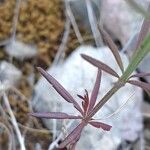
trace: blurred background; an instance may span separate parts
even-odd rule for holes
[[[139,31],[143,20],[143,16],[135,11],[126,1],[118,0],[0,0],[0,93],[0,150],[23,150],[24,148],[28,150],[39,150],[56,149],[57,145],[64,137],[59,134],[66,132],[75,125],[67,125],[70,123],[64,121],[58,122],[54,120],[44,120],[31,117],[27,113],[34,111],[38,112],[45,111],[61,111],[71,113],[76,113],[72,106],[66,104],[46,81],[40,75],[36,69],[38,65],[50,73],[74,96],[83,93],[85,87],[90,92],[95,81],[96,73],[95,68],[84,61],[80,57],[80,53],[85,53],[103,61],[114,69],[119,73],[121,73],[114,59],[107,46],[104,42],[98,27],[100,25],[108,32],[117,46],[125,66],[128,64],[134,49]],[[114,128],[110,133],[107,133],[93,129],[87,128],[83,134],[83,136],[76,149],[85,150],[150,150],[150,98],[148,94],[140,89],[132,86],[127,86],[114,96],[109,104],[104,107],[101,112],[97,114],[97,118],[104,118],[105,123],[108,121]],[[102,88],[98,95],[101,97],[108,91],[115,81],[115,79],[103,73]],[[150,55],[148,55],[136,70],[138,72],[150,72]],[[149,2],[148,0],[137,0],[136,2],[146,10]],[[107,120],[107,116],[118,110],[123,105],[123,109],[118,114]],[[150,77],[138,79],[146,82],[150,82]],[[129,100],[129,102],[125,105],[122,104]]]

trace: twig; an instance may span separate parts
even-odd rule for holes
[[[9,39],[1,41],[0,43],[0,47],[3,46],[8,45],[6,44],[10,43],[10,37]]]
[[[97,47],[100,47],[102,45],[102,41],[100,32],[99,32],[97,24],[97,20],[93,11],[92,4],[91,6],[91,1],[90,0],[86,0],[86,4],[88,15],[91,28],[95,41]]]
[[[13,142],[11,134],[7,126],[4,124],[0,122],[0,127],[1,125],[4,129],[5,128],[6,131],[9,137],[9,141],[7,142],[8,144],[8,150],[12,150],[12,140]]]
[[[8,88],[10,89],[8,90],[12,90],[13,91],[21,97],[22,99],[27,101],[28,103],[29,101],[29,99],[19,91],[16,87],[12,86]]]
[[[66,46],[70,32],[70,25],[71,27],[70,21],[67,15],[66,16],[65,29],[61,44],[60,45],[58,51],[52,64],[52,67],[58,64],[60,60],[63,56]]]
[[[68,1],[69,0],[65,0],[66,11],[69,18],[73,27],[78,40],[80,44],[83,44],[83,40],[84,41],[80,32],[77,24],[74,16],[70,7],[70,5]]]
[[[62,139],[63,135],[63,133],[61,132],[55,141],[53,141],[50,145],[48,150],[52,150],[57,147],[58,147],[58,142]],[[74,121],[70,121],[67,125],[66,129],[67,128],[68,128],[72,125]]]
[[[23,129],[23,130],[27,130],[29,132],[33,134],[35,133],[40,135],[41,134],[48,135],[48,136],[52,133],[48,130],[42,129],[37,129],[31,128],[27,126],[21,125],[23,124],[18,123],[19,127]]]
[[[16,0],[16,6],[14,14],[13,23],[13,31],[11,39],[13,42],[16,38],[17,24],[18,23],[19,13],[21,4],[21,0]]]
[[[10,130],[12,138],[12,144],[11,148],[13,148],[9,150],[16,150],[15,147],[15,142],[14,138],[15,140],[14,135],[13,129],[9,122],[9,120],[10,120],[6,114],[6,113],[1,105],[0,106],[0,111],[2,114],[2,119],[0,119],[0,122],[4,122],[7,126],[8,129]],[[0,96],[1,98],[1,94]]]
[[[24,142],[24,138],[22,136],[20,131],[15,117],[10,106],[9,101],[5,92],[4,92],[3,96],[4,102],[9,113],[11,120],[12,123],[16,132],[17,138],[18,136],[18,142],[19,140],[21,150],[26,150]]]
[[[13,91],[21,97],[21,99],[26,100],[28,104],[30,111],[31,112],[33,112],[33,110],[31,102],[26,96],[21,93],[18,89],[13,86],[9,87],[10,88],[8,89]],[[40,128],[40,126],[39,126],[37,121],[36,118],[32,118],[33,123],[35,124],[37,128]]]
[[[16,38],[17,22],[18,23],[19,12],[21,4],[21,0],[17,0],[16,2],[16,6],[13,19],[13,28],[12,26],[13,31],[11,37],[10,37],[6,40],[0,42],[0,46],[4,46],[10,43],[11,42],[13,42]]]

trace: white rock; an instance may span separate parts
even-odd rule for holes
[[[5,50],[8,55],[12,57],[14,57],[20,60],[26,59],[27,58],[31,58],[35,56],[36,56],[37,52],[37,48],[36,50],[35,46],[32,46],[28,45],[16,40],[17,41],[13,41],[6,45]]]
[[[1,84],[0,89],[5,89],[6,87],[13,86],[16,84],[17,84],[17,83],[21,77],[22,74],[20,70],[10,63],[6,62],[7,61],[3,61],[1,62],[0,63],[0,78]]]
[[[115,40],[115,38],[119,40],[120,40],[123,45],[124,46],[131,36],[131,35],[137,31],[139,31],[139,28],[141,24],[142,20],[143,17],[139,14],[132,8],[123,0],[100,0],[102,1],[101,14],[101,20],[107,30],[112,35]],[[147,0],[136,0],[139,4],[146,8],[147,6]]]
[[[150,52],[144,59],[141,63],[138,68],[140,70],[138,71],[145,72],[150,72]],[[144,78],[150,83],[150,76]]]
[[[112,130],[109,132],[104,132],[101,130],[93,128],[89,126],[85,128],[80,141],[79,140],[77,149],[86,150],[100,150],[111,150],[115,149],[121,141],[121,139],[125,139],[133,141],[139,136],[139,133],[142,129],[142,119],[141,115],[140,106],[142,99],[142,90],[134,86],[127,85],[121,89],[111,99],[95,116],[95,118],[104,118],[116,110],[120,106],[135,92],[137,93],[132,97],[133,100],[129,102],[121,112],[114,117],[109,119],[101,120],[113,126]],[[90,94],[94,84],[96,76],[97,70],[94,66],[90,64],[81,58],[80,54],[82,53],[87,54],[102,61],[111,67],[120,74],[121,72],[118,67],[112,54],[109,49],[105,47],[96,49],[90,46],[82,46],[75,50],[72,54],[62,65],[55,68],[49,69],[48,72],[56,78],[74,97],[78,102],[82,102],[77,98],[77,94],[83,95],[85,89],[87,89]],[[66,112],[70,114],[76,114],[77,112],[73,106],[64,101],[61,97],[44,78],[41,78],[35,88],[35,96],[33,100],[33,105],[35,110],[39,112],[44,112],[57,111]],[[106,73],[103,73],[102,78],[100,91],[98,100],[111,88],[116,79]],[[44,118],[44,122],[47,127],[52,130],[53,128],[53,124],[52,120],[45,120]],[[125,68],[128,64],[128,58],[123,54],[121,55]],[[62,122],[57,120],[57,130],[60,131],[62,126]]]

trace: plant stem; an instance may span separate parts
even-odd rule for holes
[[[150,51],[150,33],[145,39],[141,45],[135,52],[129,65],[126,70],[123,74],[121,78],[119,79],[124,82],[125,82],[127,81],[129,77],[137,67],[143,59]]]
[[[116,88],[115,86],[110,90],[106,93],[106,94],[94,108],[88,116],[87,119],[91,119],[100,109],[112,96],[115,92],[116,92],[121,88]]]
[[[125,71],[118,81],[116,83],[105,95],[98,103],[94,108],[89,114],[87,117],[87,119],[91,119],[103,106],[114,94],[115,93],[122,87],[123,87],[128,80],[128,79],[133,72],[137,67],[142,60],[150,51],[150,33],[141,45],[135,52],[130,63]]]

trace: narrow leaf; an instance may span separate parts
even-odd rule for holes
[[[142,72],[141,73],[135,74],[129,77],[131,78],[138,77],[138,78],[143,77],[145,77],[150,76],[150,73],[146,73]]]
[[[79,134],[78,135],[70,144],[71,144],[71,145],[76,143],[80,138],[81,137],[81,133]]]
[[[101,79],[101,75],[102,73],[100,69],[98,69],[97,77],[95,83],[91,96],[90,100],[89,109],[88,108],[89,112],[93,109],[94,105],[95,105],[99,90],[100,86]]]
[[[120,68],[123,73],[124,71],[124,69],[122,61],[120,56],[119,51],[116,45],[113,41],[108,33],[100,26],[99,25],[99,29],[102,35],[102,37],[104,41],[110,49],[114,56],[118,65]]]
[[[146,83],[141,81],[131,80],[129,80],[128,83],[135,85],[139,87],[140,87],[146,91],[150,92],[150,83]]]
[[[137,44],[136,45],[135,50],[139,47],[144,39],[147,35],[150,28],[150,20],[145,18],[142,25],[140,32],[138,36]],[[148,10],[150,13],[150,3],[149,6]]]
[[[76,143],[72,144],[71,150],[75,150],[76,146],[77,141]]]
[[[85,123],[83,122],[81,123],[71,132],[59,146],[59,148],[63,148],[67,146],[69,144],[73,142],[71,141],[75,142],[73,141],[78,138],[78,136],[81,134],[83,127],[84,129]]]
[[[82,96],[77,94],[77,95],[80,99],[84,100],[84,97]]]
[[[111,68],[107,65],[100,61],[96,59],[91,57],[84,54],[81,54],[82,57],[87,61],[93,65],[106,72],[118,78],[119,78],[119,75]]]
[[[84,113],[87,113],[88,108],[89,104],[89,99],[88,92],[89,91],[85,90],[84,101],[83,102],[83,106],[82,104],[84,111]]]
[[[109,130],[113,127],[109,125],[101,122],[91,121],[90,120],[89,124],[97,128],[101,128],[106,131],[111,131]]]
[[[39,67],[37,67],[38,70],[47,80],[54,88],[67,102],[72,103],[73,103],[74,107],[82,114],[83,112],[79,105],[78,104],[74,99],[67,91],[58,81],[45,71],[41,68]]]
[[[55,119],[82,119],[82,117],[81,116],[77,116],[69,115],[65,113],[59,112],[44,112],[40,113],[29,113],[29,115],[40,118]]]

